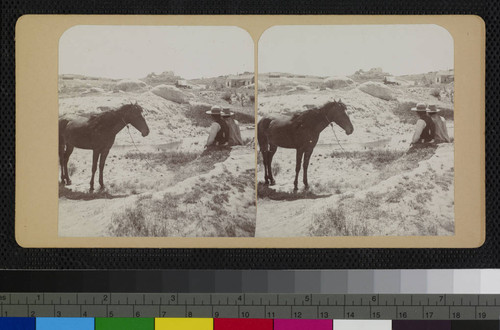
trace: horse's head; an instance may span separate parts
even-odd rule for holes
[[[354,129],[349,117],[346,112],[347,107],[344,103],[343,104],[339,98],[339,101],[333,101],[326,104],[323,108],[324,114],[329,122],[334,122],[338,125],[345,130],[346,134],[348,135],[352,134]]]
[[[134,104],[127,104],[122,107],[123,112],[123,119],[125,123],[130,124],[135,127],[139,131],[140,131],[143,137],[147,136],[150,131],[148,126],[142,114],[143,108],[136,103]]]

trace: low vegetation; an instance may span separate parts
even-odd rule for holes
[[[397,177],[397,183],[392,187],[386,187],[387,191],[368,192],[360,195],[350,194],[340,194],[336,204],[328,207],[314,215],[312,223],[309,228],[310,234],[314,236],[362,236],[385,235],[413,235],[434,236],[444,232],[450,233],[454,231],[453,219],[449,219],[445,215],[431,211],[430,206],[435,198],[439,198],[439,194],[435,195],[436,189],[442,193],[449,192],[453,187],[454,177],[453,168],[443,174],[437,175],[435,169],[428,168],[422,174],[416,173],[412,179],[407,175],[397,176],[403,172],[411,171],[419,166],[419,162],[430,158],[435,152],[435,148],[422,148],[403,153],[386,151],[382,152],[361,152],[357,159],[373,160],[374,167],[378,167],[380,171],[378,183],[390,177]],[[337,153],[336,157],[343,157],[342,153]],[[350,157],[357,157],[353,153]]]
[[[304,190],[293,192],[277,191],[271,187],[259,181],[257,188],[257,195],[259,199],[267,198],[271,200],[290,201],[302,199],[315,199],[328,197],[331,195],[319,195],[312,192],[308,190]]]
[[[124,156],[125,159],[138,160],[142,161],[146,160],[152,165],[164,164],[170,166],[182,166],[195,160],[199,155],[199,153],[189,152],[172,151],[150,152],[137,152],[127,152]]]
[[[66,198],[72,200],[84,200],[89,201],[87,200],[104,199],[111,199],[115,198],[126,197],[126,195],[119,195],[113,194],[106,190],[99,190],[98,185],[96,191],[92,192],[73,191],[72,189],[62,184],[59,184],[59,198]]]
[[[112,222],[108,229],[111,236],[124,236],[141,237],[145,236],[160,237],[172,236],[241,237],[253,236],[255,232],[255,218],[252,212],[248,212],[248,208],[255,208],[255,202],[253,198],[245,200],[249,196],[255,196],[247,192],[253,189],[254,170],[248,170],[236,176],[228,172],[223,173],[214,180],[207,180],[200,177],[190,191],[184,194],[166,193],[160,198],[155,198],[150,194],[142,195],[137,198],[135,205],[125,209],[122,213],[114,215]]]
[[[330,158],[342,158],[355,159],[359,164],[368,162],[373,164],[376,169],[380,169],[397,160],[404,156],[406,152],[405,151],[384,149],[380,150],[372,149],[374,150],[352,151],[335,151],[330,154]]]
[[[393,112],[399,119],[402,123],[414,125],[417,121],[417,117],[414,112],[411,111],[411,108],[416,107],[416,103],[412,102],[401,102],[403,103],[398,103],[396,107],[394,109],[393,107]]]

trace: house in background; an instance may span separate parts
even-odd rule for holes
[[[399,84],[396,79],[396,77],[392,76],[385,76],[384,79],[384,84],[391,85],[399,85]]]
[[[185,80],[177,80],[175,85],[177,86],[175,87],[182,88],[191,88],[190,84]]]
[[[226,82],[226,87],[235,87],[235,88],[249,85],[253,83],[254,83],[254,75],[252,74],[242,74],[244,75],[229,76],[227,77]]]
[[[454,81],[454,70],[448,70],[446,71],[439,71],[436,75],[436,83],[446,84]]]

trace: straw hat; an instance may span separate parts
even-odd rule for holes
[[[437,108],[436,105],[429,105],[427,112],[428,113],[436,113],[440,111],[441,110]]]
[[[234,115],[234,113],[229,110],[231,109],[227,108],[223,108],[221,114],[221,116],[226,117]]]
[[[427,107],[426,104],[422,103],[418,103],[416,106],[416,107],[411,108],[411,111],[421,112],[425,112],[427,111]]]
[[[211,107],[211,110],[206,111],[206,114],[213,115],[221,115],[222,108],[219,106],[216,105]]]

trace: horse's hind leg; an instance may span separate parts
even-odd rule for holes
[[[93,192],[94,190],[94,181],[95,173],[97,169],[97,164],[100,153],[99,151],[93,150],[93,154],[92,169],[92,173],[90,183],[90,187],[89,192]]]
[[[64,152],[64,157],[63,164],[64,174],[66,181],[66,185],[71,185],[71,181],[69,176],[68,165],[69,159],[74,149],[74,147],[70,145],[66,144],[66,148]]]
[[[305,152],[304,156],[303,171],[303,182],[305,186],[305,189],[308,189],[309,187],[308,183],[307,174],[310,158],[312,154],[312,150],[310,151]],[[298,164],[298,165],[300,169],[300,161]]]
[[[298,178],[300,171],[301,167],[302,159],[304,152],[301,150],[297,149],[296,156],[296,165],[295,172],[294,189],[295,191],[298,190]]]
[[[61,170],[61,182],[64,186],[65,182],[65,177],[64,164],[64,160],[65,146],[63,138],[60,135],[59,137],[59,150],[58,148],[59,159]]]
[[[105,164],[106,159],[109,153],[109,148],[101,153],[99,161],[99,178],[100,190],[102,190],[105,188],[103,178],[103,171]]]
[[[270,144],[269,146],[268,159],[268,175],[270,183],[270,185],[275,185],[275,181],[273,177],[272,168],[272,161],[273,157],[276,152],[278,146]]]

